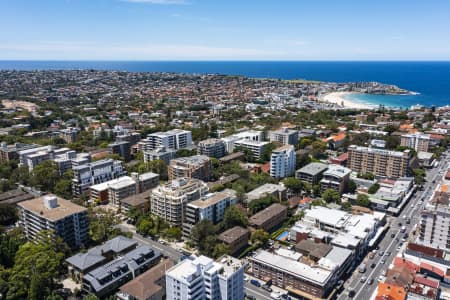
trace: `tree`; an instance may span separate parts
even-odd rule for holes
[[[176,154],[177,157],[187,157],[192,156],[197,154],[197,150],[193,149],[192,150],[186,149],[181,149],[177,151]]]
[[[217,242],[216,232],[217,234],[217,228],[211,221],[207,220],[202,220],[192,228],[191,233],[189,239],[191,244],[198,248],[201,253],[210,256],[214,250],[215,246]]]
[[[375,194],[378,190],[380,187],[381,186],[377,183],[372,184],[369,188],[368,191],[369,194]]]
[[[267,144],[263,149],[260,155],[261,158],[259,159],[264,162],[265,162],[270,160],[271,156],[273,150],[276,149],[276,145],[275,144],[271,142],[272,143]]]
[[[21,246],[16,254],[15,263],[9,278],[9,289],[7,295],[7,299],[16,299],[20,298],[37,299],[44,299],[55,286],[55,282],[60,273],[62,263],[64,258],[64,254],[55,250],[52,244],[47,242],[36,243],[28,242]]]
[[[356,203],[357,205],[365,207],[369,207],[371,202],[370,201],[369,196],[365,194],[358,194],[357,197]]]
[[[24,244],[26,241],[25,237],[22,232],[16,233],[12,231],[11,232],[0,234],[0,265],[10,269],[14,264],[16,254],[20,246]]]
[[[391,135],[386,138],[386,148],[392,150],[397,148],[400,144],[400,138],[399,136],[395,136]]]
[[[425,182],[426,173],[423,169],[417,168],[415,169],[413,169],[414,176],[414,180],[416,184],[421,185],[423,185]]]
[[[218,258],[224,255],[229,255],[231,254],[231,250],[229,246],[223,243],[219,243],[215,245],[213,252],[213,256],[216,258]]]
[[[374,180],[375,176],[372,173],[368,172],[363,174],[358,174],[357,176],[358,178],[362,178],[368,180]]]
[[[14,224],[18,219],[17,211],[15,205],[5,203],[1,203],[0,206],[0,225],[3,226]]]
[[[173,240],[180,240],[182,236],[182,232],[180,228],[175,226],[173,226],[165,230],[164,234],[168,239]]]
[[[308,154],[305,154],[301,155],[296,155],[296,169],[299,169],[305,166],[311,162],[311,159]]]
[[[89,209],[88,213],[89,221],[89,235],[92,241],[96,243],[101,243],[114,237],[122,233],[116,226],[120,223],[119,217],[114,213],[105,209],[96,208],[98,209]]]
[[[323,157],[325,152],[327,148],[327,144],[325,142],[318,140],[317,140],[312,143],[313,150],[312,148],[312,156],[317,159]]]
[[[54,188],[54,193],[59,196],[66,199],[71,199],[72,197],[72,181],[69,179],[62,179],[58,180]]]
[[[286,188],[290,189],[293,193],[297,194],[301,192],[303,190],[304,186],[303,181],[302,181],[299,179],[292,177],[288,177],[283,180],[283,182]]]
[[[340,196],[339,192],[336,191],[332,189],[327,189],[322,193],[322,197],[325,202],[329,203],[333,202],[335,203],[339,203],[340,201]]]
[[[237,207],[235,206],[229,206],[225,211],[223,220],[221,224],[222,224],[223,231],[224,230],[237,226],[247,227],[248,223],[248,219],[244,212]]]
[[[265,244],[269,240],[270,236],[267,232],[262,229],[257,229],[251,234],[251,238],[250,239],[252,244],[254,245],[261,246]]]
[[[312,144],[313,140],[311,138],[307,137],[304,137],[300,139],[299,144],[299,148],[302,149],[303,149]]]
[[[33,185],[38,187],[43,190],[53,192],[56,184],[59,178],[59,176],[56,164],[52,160],[48,160],[39,164],[33,168],[31,181]]]
[[[248,205],[249,210],[251,214],[254,214],[260,211],[269,206],[276,201],[276,198],[272,195],[267,195],[263,197],[258,199],[252,200]]]
[[[350,193],[354,193],[356,191],[357,187],[357,186],[354,180],[349,180],[347,188],[347,191]]]

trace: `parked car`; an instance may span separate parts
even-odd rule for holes
[[[368,279],[366,278],[368,277],[364,276],[362,278],[361,276],[360,282],[363,283]]]
[[[370,266],[372,269],[376,267],[376,264],[374,263],[373,262]]]
[[[374,280],[371,278],[367,281],[368,286],[369,285],[371,285],[372,284]]]
[[[261,287],[261,284],[258,280],[252,279],[250,281],[251,284],[257,287]]]
[[[268,292],[272,292],[272,288],[271,288],[267,285],[265,284],[260,287]]]

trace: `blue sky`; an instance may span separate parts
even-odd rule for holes
[[[445,0],[290,0],[63,0],[0,0],[0,60],[23,59],[58,60],[450,60],[450,1]]]

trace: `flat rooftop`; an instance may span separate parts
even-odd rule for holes
[[[49,196],[45,196],[25,201],[18,203],[18,206],[23,208],[50,221],[56,221],[69,216],[79,213],[87,211],[87,209],[72,202],[55,196],[57,199],[57,206],[54,208],[47,208],[44,204],[44,198]]]
[[[242,237],[242,236],[249,235],[249,230],[245,228],[239,226],[235,226],[235,227],[229,229],[220,234],[218,237],[219,240],[230,244],[234,242],[236,240]]]
[[[328,165],[323,163],[312,162],[314,163],[309,163],[309,164],[296,171],[296,172],[308,174],[308,175],[315,176],[323,172],[328,169]]]
[[[318,285],[324,286],[331,277],[332,273],[329,271],[319,267],[313,267],[304,263],[265,251],[266,250],[260,250],[251,260],[262,263],[265,265],[270,266],[276,270],[279,269],[286,273],[292,274],[296,277],[299,277],[307,281],[313,282]]]
[[[135,184],[136,184],[134,180],[130,177],[128,176],[124,176],[119,178],[104,182],[90,187],[91,190],[102,191],[106,190],[109,188],[120,188]]]
[[[287,210],[287,207],[283,205],[278,203],[275,203],[250,217],[249,222],[250,220],[250,224],[253,224],[259,226],[261,225],[268,220],[276,216],[282,212]]]
[[[191,202],[187,205],[193,206],[199,208],[205,208],[215,204],[227,198],[233,197],[237,196],[235,191],[230,189],[226,189],[226,190],[220,192],[212,193],[206,195],[200,199]]]

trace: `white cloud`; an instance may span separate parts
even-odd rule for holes
[[[121,0],[125,2],[138,3],[155,4],[168,5],[179,5],[186,4],[188,3],[184,0]]]

